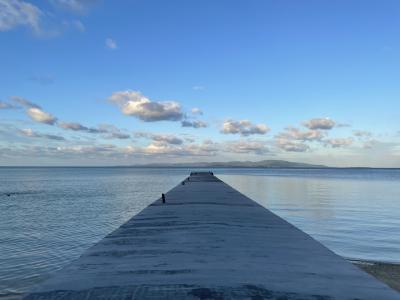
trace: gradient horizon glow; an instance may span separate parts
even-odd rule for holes
[[[400,167],[400,1],[338,1],[296,0],[280,1],[174,0],[170,1],[138,0],[128,1],[64,0],[0,0],[0,165],[128,165],[158,162],[187,162],[278,159],[333,166]]]

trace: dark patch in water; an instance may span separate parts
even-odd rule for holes
[[[208,299],[223,300],[224,298],[223,294],[220,292],[215,291],[214,289],[204,288],[194,288],[196,289],[192,289],[188,294],[192,296],[196,297],[202,300]]]
[[[41,191],[23,191],[21,192],[6,192],[0,193],[0,196],[4,196],[8,197],[20,195],[24,195],[37,194],[41,193]]]
[[[193,271],[194,270],[186,269],[182,269],[178,270],[144,270],[126,271],[118,272],[118,274],[131,274],[142,275],[149,274],[166,275],[185,274],[192,273]]]

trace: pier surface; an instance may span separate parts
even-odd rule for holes
[[[209,173],[194,173],[184,184],[180,184],[166,194],[166,204],[159,199],[89,249],[79,258],[56,274],[25,298],[30,300],[35,299],[277,299],[297,300],[360,299],[383,300],[400,299],[400,294],[363,272],[316,241],[308,235],[232,188]]]

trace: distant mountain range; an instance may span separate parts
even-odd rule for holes
[[[141,165],[136,165],[133,167],[156,167],[160,168],[167,167],[196,168],[327,168],[327,166],[322,165],[318,165],[303,163],[293,162],[281,160],[264,160],[260,161],[241,161],[219,162],[209,162],[187,163],[157,163]]]

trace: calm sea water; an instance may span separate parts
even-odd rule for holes
[[[130,218],[188,175],[189,170],[181,169],[90,168],[0,168],[0,296],[28,290],[77,257],[87,248]],[[394,262],[400,263],[400,170],[347,169],[305,170],[272,169],[268,170],[248,169],[216,169],[215,174],[229,184],[308,233],[340,255],[350,258]]]

